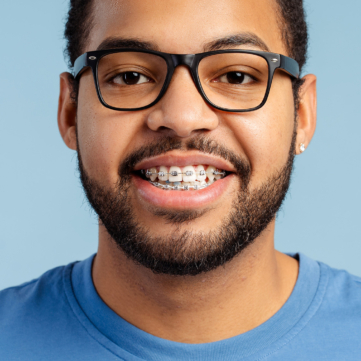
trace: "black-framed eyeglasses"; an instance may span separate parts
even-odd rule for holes
[[[76,59],[74,66],[74,76],[77,80],[88,66],[92,69],[95,85],[100,102],[107,108],[120,111],[132,111],[146,109],[157,103],[165,93],[169,85],[176,67],[182,65],[188,67],[194,82],[203,99],[214,108],[224,111],[233,112],[247,112],[259,109],[266,103],[269,94],[274,73],[277,68],[284,71],[293,78],[299,78],[299,65],[295,60],[284,55],[260,51],[246,50],[223,50],[213,51],[196,54],[170,54],[157,51],[121,48],[117,49],[92,51],[85,53]]]

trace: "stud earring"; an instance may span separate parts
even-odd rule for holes
[[[304,143],[301,143],[300,146],[300,151],[301,153],[305,151],[306,148],[305,147]]]

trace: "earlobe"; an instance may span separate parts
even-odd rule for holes
[[[76,114],[77,112],[76,105],[71,97],[72,88],[71,81],[72,74],[65,72],[60,75],[60,90],[58,108],[58,125],[60,133],[66,145],[71,149],[75,150],[77,149],[76,130]]]
[[[316,128],[317,116],[317,93],[316,86],[317,80],[316,76],[312,74],[308,74],[303,78],[304,82],[300,89],[300,98],[299,107],[297,111],[298,118],[297,129],[297,134],[295,154],[301,154],[308,146],[314,134]]]

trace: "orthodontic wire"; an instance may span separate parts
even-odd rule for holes
[[[150,181],[151,184],[159,188],[161,188],[167,190],[191,190],[189,189],[199,190],[203,189],[212,184],[210,183],[208,183],[204,185],[194,185],[178,186],[164,185],[160,183]]]
[[[216,170],[211,172],[201,171],[197,172],[187,171],[184,173],[175,171],[169,172],[164,172],[162,171],[158,172],[154,172],[154,173],[147,170],[145,173],[146,176],[157,175],[161,177],[162,177],[168,174],[169,175],[175,176],[180,175],[192,176],[194,172],[195,173],[201,175],[211,174],[218,175],[224,175],[227,173]],[[144,174],[144,170],[141,170],[142,174]]]

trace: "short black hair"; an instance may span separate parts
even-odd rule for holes
[[[302,70],[307,58],[308,38],[308,33],[303,2],[303,0],[275,0],[278,7],[278,20],[281,31],[282,37],[288,51],[288,55],[296,60]],[[70,0],[70,4],[68,14],[66,21],[64,34],[66,42],[65,55],[68,61],[69,69],[73,68],[75,60],[83,53],[93,25],[93,10],[94,0]],[[303,83],[303,79],[293,79],[293,90],[295,102],[295,108],[298,109],[300,87]],[[72,99],[76,102],[78,90],[78,82],[73,79],[73,86]]]

